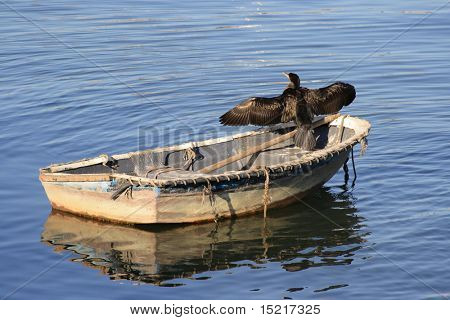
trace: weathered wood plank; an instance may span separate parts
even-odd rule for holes
[[[108,162],[109,158],[108,155],[104,154],[94,158],[73,162],[56,165],[52,165],[47,168],[48,171],[52,173],[60,172],[73,169],[76,169],[89,166],[100,164]]]
[[[54,173],[41,173],[39,177],[42,182],[88,182],[107,181],[111,180],[110,174],[74,174]]]

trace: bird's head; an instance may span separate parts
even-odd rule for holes
[[[296,89],[300,87],[300,79],[298,75],[294,73],[287,73],[283,72],[283,75],[287,77],[289,80],[288,88],[291,88]]]

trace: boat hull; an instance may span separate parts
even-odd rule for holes
[[[105,181],[91,182],[60,182],[42,181],[47,196],[53,208],[92,218],[130,224],[181,223],[190,223],[210,221],[219,218],[230,218],[260,212],[264,209],[263,199],[265,190],[264,183],[238,187],[212,193],[202,192],[179,192],[171,193],[164,192],[158,187],[137,188],[115,200],[111,198],[112,192],[107,189],[110,182]],[[299,200],[311,191],[327,182],[343,165],[348,157],[349,150],[344,150],[325,160],[321,160],[307,172],[300,171],[296,174],[270,181],[269,186],[270,203],[268,208],[282,207]]]

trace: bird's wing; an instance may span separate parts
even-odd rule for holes
[[[330,114],[335,113],[341,110],[343,106],[347,106],[355,99],[356,95],[355,89],[352,85],[345,83],[341,82],[337,82],[321,89],[301,90],[306,103],[312,110],[316,115]]]
[[[262,126],[280,123],[282,113],[284,106],[282,99],[276,98],[267,98],[253,97],[239,104],[224,114],[220,118],[220,122],[225,125],[233,126],[254,124]]]
[[[297,105],[303,100],[301,96],[302,95],[294,94],[296,95],[288,94],[284,99],[284,106],[285,106],[282,112],[281,122],[287,122],[295,119],[295,118],[297,111]]]

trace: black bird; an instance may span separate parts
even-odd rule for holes
[[[312,122],[315,115],[322,115],[336,113],[344,106],[348,105],[355,99],[356,95],[355,89],[352,85],[341,82],[337,82],[326,87],[318,89],[311,89],[300,87],[300,79],[296,73],[283,73],[290,81],[287,87],[280,96],[269,98],[253,97],[239,104],[220,117],[220,122],[225,125],[235,126],[240,125],[270,125],[293,120],[297,125],[298,129],[296,134],[294,140],[296,146],[306,150],[311,150],[315,147],[316,141],[314,137],[314,132],[312,128]]]

